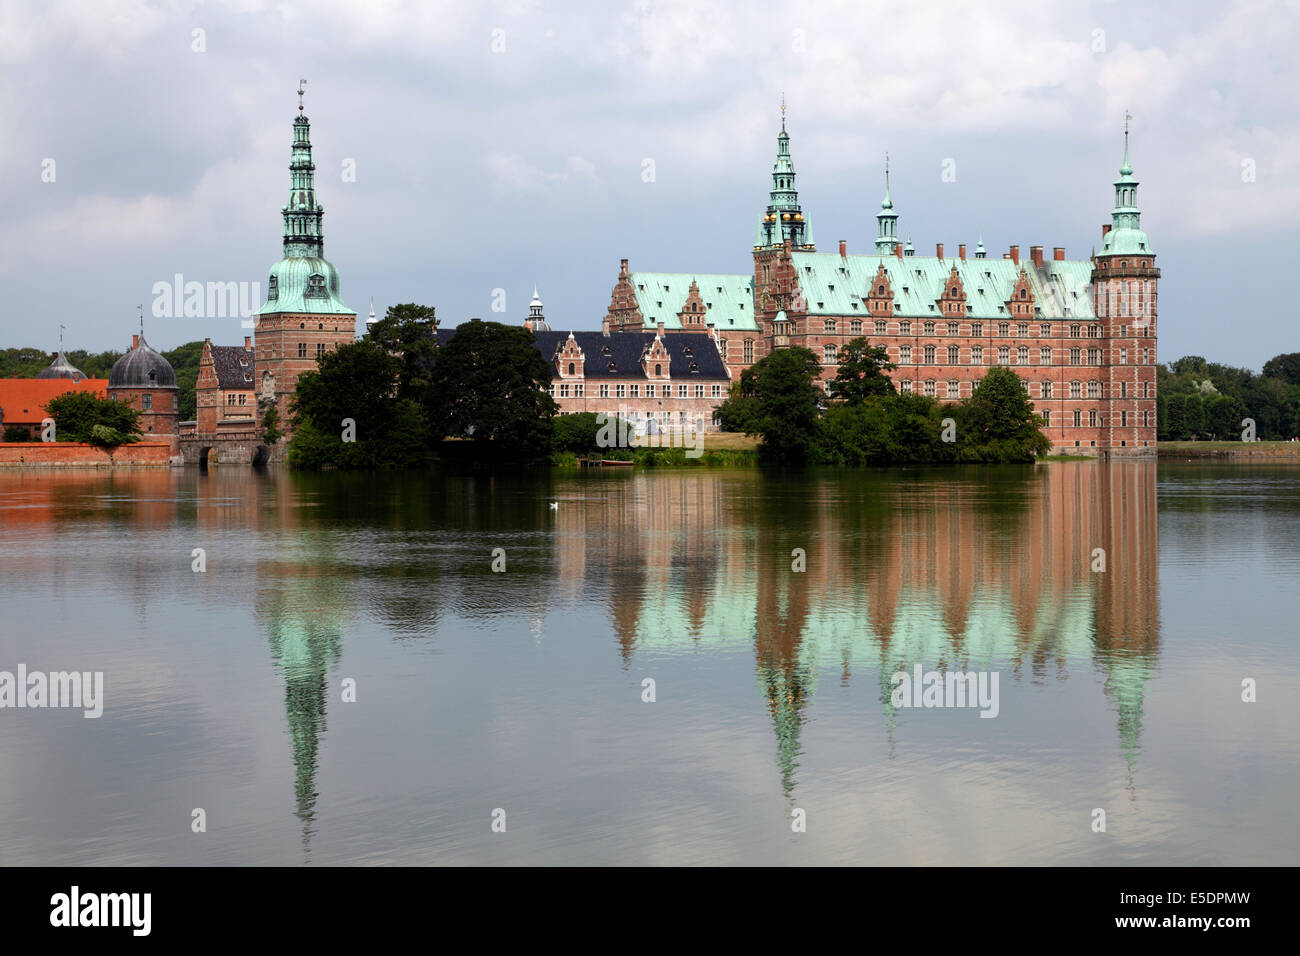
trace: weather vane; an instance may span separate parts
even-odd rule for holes
[[[1133,118],[1131,114],[1126,110],[1125,115],[1124,131],[1125,135],[1127,141],[1129,130],[1129,123]]]
[[[782,121],[782,130],[785,131],[785,123],[786,105],[784,97],[784,93],[782,93],[781,107]]]
[[[299,97],[299,109],[300,113],[303,112],[304,108],[303,104],[304,88],[307,81],[304,79],[300,79],[299,87],[297,93]]]

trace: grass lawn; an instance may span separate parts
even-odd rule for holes
[[[760,445],[760,439],[756,437],[749,437],[742,433],[722,432],[706,432],[704,436],[704,449],[708,451],[731,450],[754,450]]]
[[[1262,441],[1251,443],[1246,443],[1239,441],[1160,441],[1158,447],[1162,449],[1173,450],[1201,451],[1236,450],[1252,446],[1257,447],[1268,447],[1282,445],[1290,445],[1295,443],[1280,441]]]

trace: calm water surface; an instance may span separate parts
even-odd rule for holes
[[[0,669],[104,671],[106,710],[98,721],[71,710],[0,710],[0,864],[598,863],[1131,864],[1295,863],[1300,849],[1300,669],[1296,662],[1300,525],[1300,467],[1067,463],[1019,467],[770,476],[747,470],[684,470],[502,476],[304,476],[230,468],[106,474],[0,473]],[[999,716],[982,720],[975,709],[895,709],[889,675],[916,666],[999,674]],[[1242,679],[1258,682],[1258,703],[1241,702]],[[207,833],[191,833],[193,808],[206,810]],[[1091,832],[1093,808],[1107,811],[1107,833]],[[807,812],[807,833],[790,831],[795,808]],[[506,810],[506,833],[491,832],[494,808]],[[192,571],[192,549],[205,549],[207,572]],[[490,570],[495,548],[505,549],[506,572]],[[644,679],[654,679],[656,702],[642,702]],[[792,571],[795,548],[806,553],[806,571]],[[343,701],[344,680],[355,680],[356,702]]]

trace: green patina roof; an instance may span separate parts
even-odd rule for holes
[[[1023,268],[1042,318],[1094,318],[1090,292],[1091,262],[1045,260],[1041,271],[1027,259],[1018,265],[1009,259],[961,259],[912,256],[900,259],[892,255],[852,255],[842,258],[836,253],[794,253],[792,258],[810,315],[860,316],[871,319],[863,300],[873,285],[879,265],[883,265],[890,280],[899,317],[946,320],[936,305],[955,265],[970,307],[966,319],[1012,321],[1005,308]]]
[[[686,302],[692,281],[697,283],[700,296],[706,306],[706,321],[711,322],[720,333],[730,330],[758,330],[753,310],[753,279],[750,275],[673,274],[634,272],[629,275],[646,328],[653,329],[663,320],[666,329],[683,329],[678,317]]]
[[[268,314],[285,312],[356,316],[340,297],[338,271],[323,256],[323,208],[316,200],[314,189],[314,168],[310,140],[310,123],[301,113],[294,121],[290,166],[291,185],[288,202],[282,209],[283,225],[283,258],[272,266],[268,278],[267,299],[258,314]]]

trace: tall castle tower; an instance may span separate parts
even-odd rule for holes
[[[1156,345],[1157,283],[1160,274],[1149,239],[1140,226],[1137,187],[1129,157],[1128,132],[1126,124],[1124,156],[1118,179],[1114,181],[1115,199],[1111,225],[1103,227],[1102,249],[1093,256],[1092,282],[1095,314],[1102,323],[1106,354],[1105,441],[1111,449],[1147,448],[1154,454],[1156,439]]]
[[[272,402],[277,406],[283,431],[289,429],[290,404],[299,375],[315,369],[317,362],[328,350],[355,341],[356,314],[340,299],[338,271],[323,256],[323,207],[316,201],[309,121],[305,116],[300,85],[299,115],[294,119],[290,166],[290,195],[283,209],[283,258],[270,268],[266,301],[259,311],[254,334],[259,416]]]

